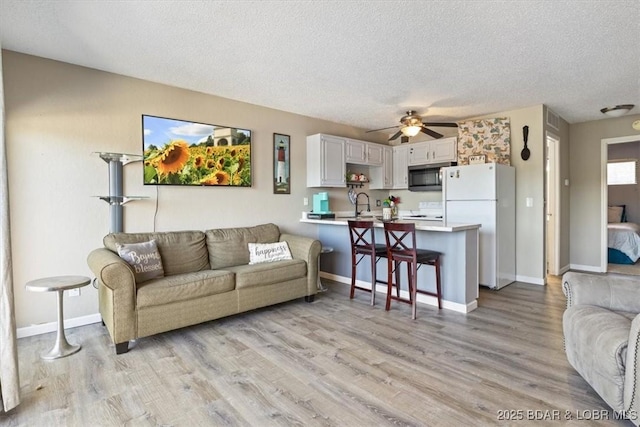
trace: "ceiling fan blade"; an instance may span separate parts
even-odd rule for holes
[[[423,125],[423,126],[420,131],[436,139],[442,138],[443,136],[442,134],[438,133],[427,128]]]
[[[379,131],[391,129],[396,128],[397,128],[401,125],[396,125],[398,126],[393,126],[379,129],[369,130],[364,133],[367,133]]]
[[[424,122],[423,124],[427,126],[438,127],[458,127],[458,125],[457,123],[449,122]]]
[[[396,139],[403,134],[401,133],[403,132],[399,131],[398,132],[391,137],[390,137],[388,141],[391,141]]]

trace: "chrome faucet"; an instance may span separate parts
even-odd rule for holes
[[[370,212],[370,200],[368,194],[364,193],[365,192],[361,192],[357,194],[355,200],[355,217],[357,218],[360,212],[358,212],[358,208],[359,204],[358,203],[358,199],[360,195],[364,195],[367,199],[367,212]]]

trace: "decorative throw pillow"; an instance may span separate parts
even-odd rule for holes
[[[621,206],[609,206],[608,209],[608,223],[618,223],[622,222],[623,207]]]
[[[141,283],[155,278],[164,277],[164,272],[162,262],[155,240],[146,242],[127,244],[117,244],[117,248],[119,256],[132,266],[134,270],[136,283]]]
[[[249,263],[250,265],[254,264],[284,260],[292,259],[292,257],[287,242],[278,242],[274,243],[248,243],[250,259]]]

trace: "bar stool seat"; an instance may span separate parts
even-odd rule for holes
[[[402,263],[407,263],[409,299],[402,298],[398,295],[392,296],[391,288],[388,284],[386,304],[385,310],[389,310],[392,299],[412,304],[412,319],[416,319],[417,315],[416,295],[420,293],[436,297],[438,302],[438,308],[442,309],[441,296],[440,252],[426,249],[416,248],[416,235],[414,223],[385,223],[384,225],[388,264],[388,282],[391,282],[392,274],[396,274],[396,288],[399,289],[399,274]],[[435,292],[417,289],[417,270],[423,264],[435,266],[436,288]]]
[[[387,256],[387,247],[383,244],[375,244],[375,238],[374,227],[372,221],[364,221],[348,220],[351,245],[351,253],[352,265],[351,282],[350,299],[354,299],[355,289],[365,290],[371,292],[371,306],[375,305],[375,293],[376,283],[381,283],[386,284],[387,282],[377,279],[376,270],[376,265],[379,259]],[[371,289],[356,285],[357,265],[367,256],[371,258]]]

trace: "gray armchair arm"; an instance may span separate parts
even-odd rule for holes
[[[578,305],[592,305],[601,307],[616,311],[622,311],[640,313],[640,280],[620,277],[572,272],[565,273],[562,278],[563,286],[563,291],[567,298],[567,307]]]
[[[289,234],[281,234],[280,241],[286,241],[290,249],[294,259],[301,259],[306,261],[308,274],[307,277],[307,287],[308,295],[315,295],[317,292],[318,268],[318,259],[322,246],[320,241],[307,237]]]
[[[625,367],[624,394],[624,402],[623,409],[627,418],[632,421],[637,427],[640,423],[640,337],[640,314],[633,319],[631,326],[628,343]]]

